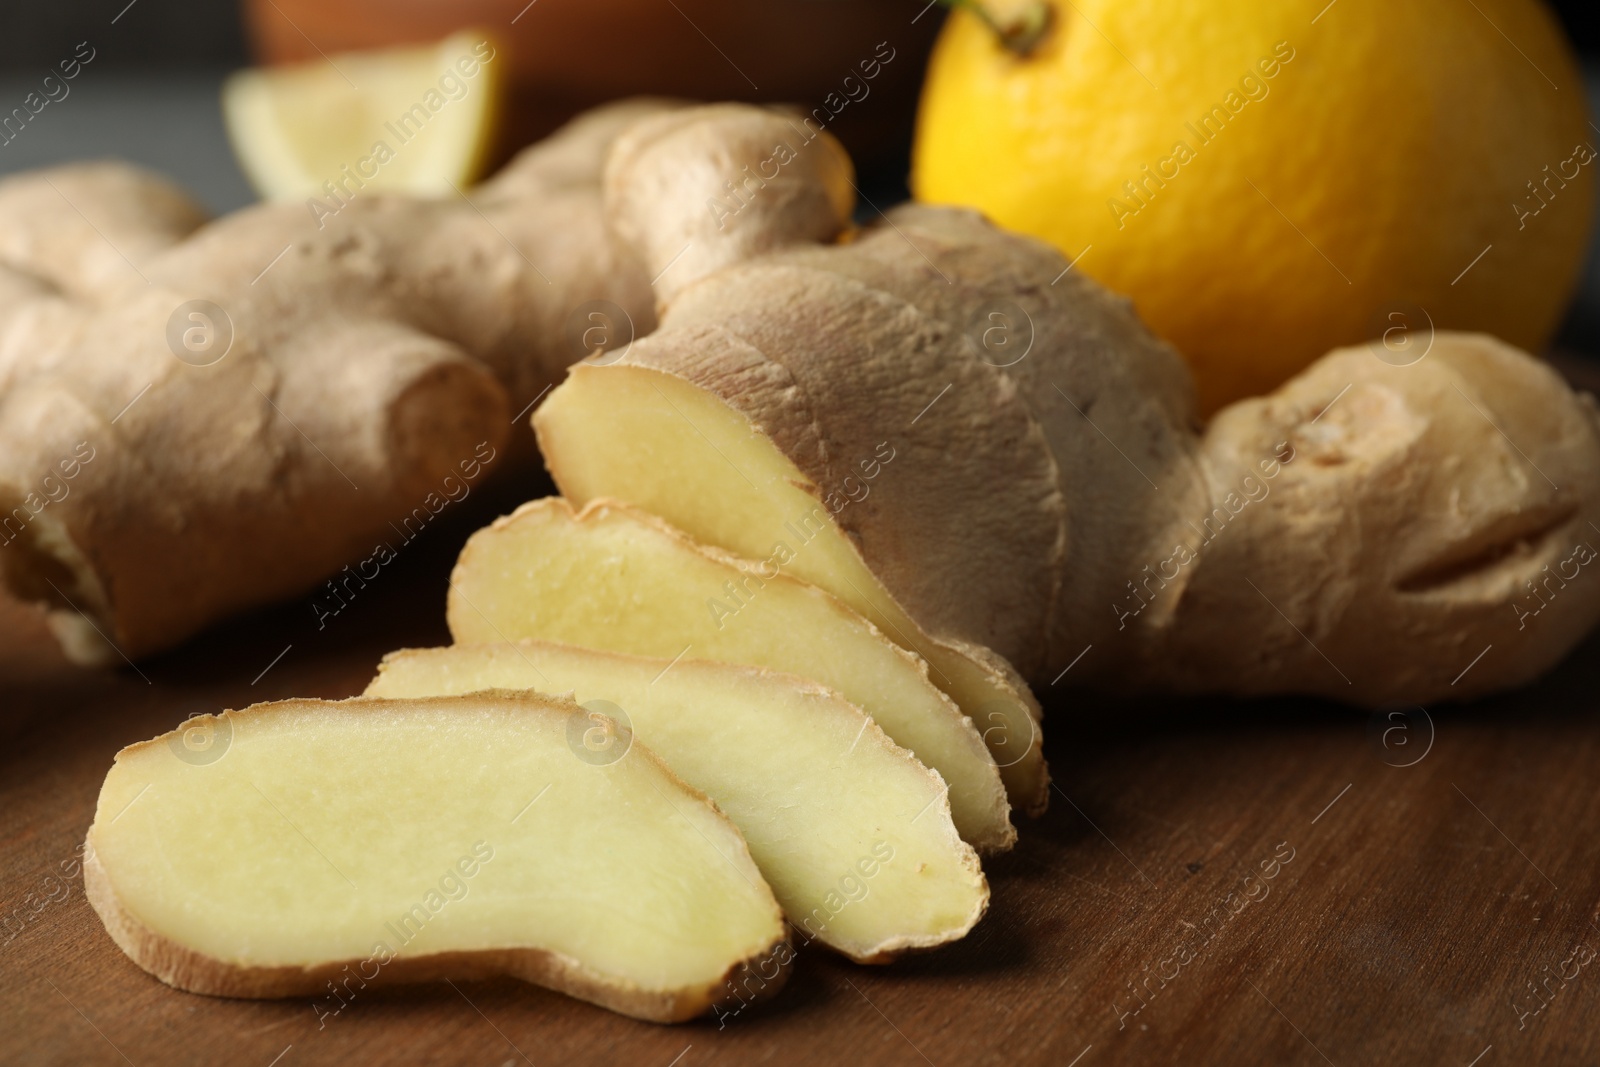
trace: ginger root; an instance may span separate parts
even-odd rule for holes
[[[742,991],[765,996],[782,986],[792,954],[781,912],[735,825],[641,744],[634,742],[608,762],[583,761],[574,754],[592,720],[572,699],[492,691],[421,699],[288,700],[191,720],[181,729],[120,751],[101,789],[84,863],[86,895],[114,941],[140,967],[181,990],[235,997],[314,996],[318,1018],[341,1011],[347,998],[367,986],[510,975],[649,1021],[683,1021]],[[208,732],[209,746],[189,746],[186,732]]]
[[[450,582],[447,616],[453,640],[463,645],[533,638],[668,660],[685,656],[751,665],[813,680],[861,708],[892,739],[942,776],[955,823],[963,838],[984,852],[1008,849],[1015,841],[1002,775],[975,725],[930,681],[927,666],[836,599],[813,586],[697,545],[660,521],[634,509],[598,502],[577,514],[560,498],[530,502],[473,535],[462,551]],[[738,603],[737,613],[721,614],[718,603]]]
[[[12,595],[42,603],[67,654],[82,663],[119,663],[169,647],[225,614],[296,593],[373,549],[375,542],[506,452],[512,422],[577,358],[569,320],[592,300],[618,305],[641,334],[652,327],[647,274],[608,242],[601,215],[600,168],[606,147],[622,126],[663,106],[644,102],[594,111],[523,155],[469,196],[434,201],[360,192],[320,227],[300,205],[259,205],[210,223],[182,193],[158,178],[121,164],[82,164],[0,181],[0,576]],[[512,440],[511,453],[526,462],[532,450]]]
[[[1558,661],[1600,618],[1600,582],[1586,573],[1600,535],[1600,425],[1594,405],[1529,356],[1482,335],[1429,334],[1397,352],[1377,346],[1334,351],[1274,394],[1228,407],[1201,431],[1185,366],[1132,312],[1042,243],[1000,231],[972,212],[910,205],[854,230],[849,160],[831,139],[760,108],[725,105],[644,117],[616,138],[604,170],[604,214],[622,263],[653,278],[661,328],[613,356],[576,365],[533,416],[540,445],[566,500],[532,502],[473,537],[457,565],[448,612],[456,647],[391,657],[367,697],[336,705],[296,700],[223,717],[234,745],[225,761],[176,760],[152,742],[124,751],[103,788],[86,874],[91,899],[115,939],[141,966],[184,988],[255,996],[301,991],[339,969],[361,946],[331,908],[284,912],[284,883],[340,896],[333,860],[345,849],[366,919],[390,915],[451,840],[507,824],[506,898],[543,900],[550,870],[651,930],[590,929],[570,900],[500,910],[498,892],[438,924],[434,951],[396,960],[394,978],[489,970],[518,974],[645,1018],[680,1019],[711,1005],[717,984],[791,953],[777,907],[795,918],[869,837],[920,858],[909,880],[877,863],[884,899],[834,927],[824,942],[862,960],[962,937],[988,900],[972,849],[1008,846],[1007,803],[1037,813],[1049,798],[1033,684],[1176,693],[1313,694],[1360,704],[1463,698],[1525,682]],[[525,272],[479,247],[473,275],[445,250],[466,225],[455,207],[371,206],[426,257],[384,257],[388,226],[330,245],[286,275],[276,308],[289,338],[300,328],[286,297],[319,280],[337,289],[339,312],[315,320],[318,330],[447,347],[456,405],[404,416],[452,427],[408,438],[422,467],[477,431],[471,411],[528,396],[549,364],[513,360],[509,329],[474,349],[459,301],[527,299]],[[112,526],[157,511],[104,488],[30,526],[27,557],[131,633],[169,641],[184,625],[161,620],[133,584],[94,585]],[[336,506],[326,471],[286,464],[237,487],[245,518],[229,518],[220,498],[234,466],[206,467],[202,548],[258,512],[269,532],[302,532]],[[613,694],[696,784],[727,805],[733,824],[646,754],[589,767],[572,702],[487,688],[505,685]],[[241,471],[262,431],[173,417],[112,457],[137,485],[167,486],[181,465],[154,446],[230,439]],[[300,805],[332,855],[307,859],[254,794],[323,792],[352,759],[379,768],[332,813]],[[135,288],[78,323],[45,275],[0,274],[41,321],[59,314],[74,339],[141,312]],[[244,368],[294,397],[289,369],[358,352],[343,338],[293,350],[268,331]],[[348,848],[356,831],[379,833],[423,797],[436,832],[422,867],[393,849]],[[35,370],[62,416],[34,416],[39,429],[102,412]],[[255,541],[185,565],[190,580],[214,579],[216,559],[268,560]],[[191,223],[173,200],[140,231],[156,247]],[[510,801],[530,780],[552,791],[521,826]],[[209,839],[173,830],[202,801],[216,812]],[[224,223],[155,257],[193,260]],[[0,407],[0,435],[18,425],[17,392]],[[496,210],[521,219],[508,175]],[[508,288],[485,295],[473,283],[499,269]],[[543,313],[536,301],[500,310],[520,322]],[[177,509],[163,549],[187,544]],[[49,358],[68,364],[78,338]]]
[[[898,745],[857,707],[817,683],[774,671],[705,660],[644,658],[526,639],[516,643],[464,644],[443,648],[405,650],[387,655],[364,695],[392,699],[507,689],[567,694],[600,713],[626,716],[626,729],[694,788],[700,790],[739,828],[761,873],[790,921],[801,947],[817,941],[859,962],[886,963],[905,950],[930,948],[965,937],[984,912],[990,894],[975,852],[956,833],[944,780]],[[594,759],[609,759],[617,740],[610,734],[596,738]]]
[[[1172,693],[1311,694],[1364,705],[1466,698],[1527,682],[1560,660],[1600,617],[1600,579],[1586,573],[1600,538],[1600,433],[1593,404],[1535,359],[1484,335],[1419,334],[1405,364],[1380,344],[1333,352],[1272,395],[1232,405],[1200,431],[1189,376],[1177,354],[1145,330],[1128,302],[1099,288],[1042,243],[1000,230],[972,212],[908,204],[857,231],[839,208],[826,235],[796,204],[850,204],[847,188],[793,189],[840,181],[835,144],[775,114],[725,106],[646,119],[618,139],[606,171],[607,212],[618,234],[671,231],[698,251],[670,264],[676,244],[634,240],[657,284],[661,327],[608,366],[578,365],[534,414],[540,443],[558,487],[576,505],[606,497],[647,509],[696,538],[825,588],[929,663],[933,679],[994,739],[1030,730],[1037,707],[1024,682]],[[1047,789],[1042,760],[1005,766],[1013,803],[1037,810]],[[788,156],[774,180],[762,161]]]

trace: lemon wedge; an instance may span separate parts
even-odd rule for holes
[[[478,177],[487,162],[498,124],[508,58],[485,32],[462,31],[432,45],[342,54],[303,64],[242,70],[229,77],[222,90],[222,105],[230,140],[244,172],[263,198],[281,200],[321,197],[349,198],[368,188],[422,195],[447,195]]]

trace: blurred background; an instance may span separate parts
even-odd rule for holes
[[[190,0],[89,0],[67,4],[30,4],[13,12],[0,39],[0,113],[10,112],[60,59],[91,48],[94,56],[69,93],[0,150],[0,174],[86,157],[121,157],[176,177],[218,214],[256,199],[228,147],[217,98],[227,72],[253,62],[305,59],[349,49],[437,39],[461,25],[501,27],[513,57],[512,111],[499,153],[502,158],[588,105],[639,92],[816,104],[876,41],[891,40],[898,56],[875,86],[875,107],[846,110],[836,130],[857,159],[864,196],[881,207],[905,197],[912,117],[928,48],[946,12],[925,0],[506,0],[243,0],[238,4]],[[1583,287],[1557,340],[1557,348],[1600,356],[1600,246],[1590,250]],[[1600,111],[1600,23],[1593,0],[1560,0],[1553,5],[1583,57],[1592,113]],[[700,27],[716,27],[715,42]]]

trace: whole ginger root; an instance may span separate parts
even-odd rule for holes
[[[10,594],[47,605],[49,624],[71,659],[116,664],[170,647],[225,614],[304,591],[345,564],[368,556],[421,508],[426,513],[503,454],[532,460],[511,424],[575,359],[568,320],[590,300],[620,305],[639,333],[653,326],[647,276],[608,242],[601,214],[599,171],[608,143],[626,124],[664,105],[638,101],[595,111],[524,154],[469,196],[435,201],[362,193],[320,227],[300,205],[266,203],[208,223],[199,208],[163,180],[120,163],[82,164],[22,175],[0,181],[0,573]]]
[[[609,219],[655,274],[661,326],[610,366],[577,365],[534,415],[542,449],[559,487],[576,505],[607,496],[646,508],[694,536],[824,587],[930,661],[934,679],[981,725],[1018,804],[1041,807],[1047,781],[1038,758],[1032,684],[1178,693],[1310,694],[1363,705],[1465,698],[1525,683],[1558,662],[1600,617],[1600,575],[1590,573],[1600,535],[1600,429],[1594,405],[1536,359],[1484,335],[1417,336],[1406,366],[1382,346],[1334,351],[1272,395],[1232,405],[1199,429],[1189,375],[1177,354],[1146,331],[1128,302],[1080,275],[1055,251],[961,210],[907,204],[854,230],[848,160],[827,135],[754,108],[722,106],[643,120],[615,144],[605,175]]]

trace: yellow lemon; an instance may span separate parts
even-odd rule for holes
[[[1546,345],[1574,288],[1590,229],[1600,133],[1589,125],[1581,76],[1558,26],[1539,0],[1263,0],[1052,0],[1045,32],[1025,55],[1005,46],[993,27],[1018,23],[1028,0],[993,0],[987,21],[961,8],[952,13],[934,51],[918,118],[912,190],[923,201],[974,206],[1001,224],[1051,241],[1084,273],[1130,296],[1147,322],[1183,352],[1195,370],[1204,410],[1275,387],[1331,347],[1387,336],[1395,360],[1415,359],[1427,327],[1485,330],[1532,351]]]
[[[477,178],[488,160],[500,116],[507,59],[482,32],[461,32],[432,45],[337,55],[303,64],[249,69],[233,74],[224,85],[222,101],[228,132],[241,167],[262,196],[269,199],[347,198],[368,187],[441,197]]]

